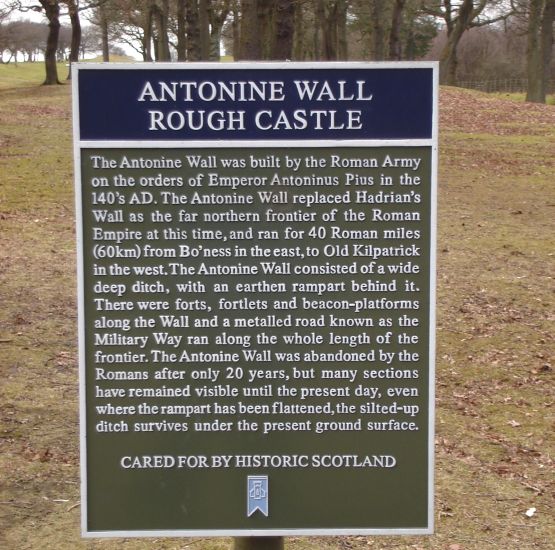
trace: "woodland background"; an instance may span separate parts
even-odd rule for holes
[[[102,53],[103,61],[109,61],[111,54],[123,54],[123,45],[145,61],[218,61],[222,57],[235,60],[400,60],[439,59],[441,83],[452,85],[474,81],[505,81],[526,89],[528,101],[543,102],[554,85],[553,29],[555,18],[555,0],[2,0],[0,4],[0,60],[5,63],[23,59],[30,61],[44,58],[46,70],[45,84],[59,83],[56,61],[76,61],[88,54]],[[43,15],[44,23],[29,20],[30,13]]]

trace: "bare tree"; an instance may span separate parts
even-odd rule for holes
[[[103,62],[110,62],[110,44],[120,35],[117,28],[120,20],[120,14],[127,9],[128,3],[123,0],[89,0],[88,4],[83,8],[82,6],[81,11],[87,10],[87,18],[94,26],[98,28],[99,44]],[[137,7],[141,7],[139,2],[135,2]]]
[[[80,49],[80,58],[84,59],[86,54],[91,53],[96,53],[100,48],[101,44],[101,40],[100,36],[99,29],[92,26],[84,26],[83,29],[81,42]]]
[[[468,29],[491,24],[508,18],[514,11],[501,0],[460,0],[456,2],[449,0],[434,0],[425,2],[424,11],[429,14],[444,20],[446,26],[447,40],[445,47],[440,57],[440,78],[443,84],[455,85],[457,78],[457,50],[462,36]]]
[[[106,3],[98,6],[91,21],[101,28],[103,57],[105,61],[109,60],[110,44],[116,40],[130,47],[143,57],[143,61],[153,61],[159,54],[159,45],[157,41],[157,30],[151,0],[110,0]]]

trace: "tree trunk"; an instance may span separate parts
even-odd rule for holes
[[[71,44],[69,60],[70,64],[67,80],[71,79],[71,64],[79,61],[79,55],[81,44],[82,32],[79,14],[78,7],[75,1],[72,1],[68,3],[69,13],[72,31],[71,40]]]
[[[318,60],[325,59],[324,55],[323,38],[325,23],[325,9],[324,0],[315,0],[315,15],[316,21],[314,27],[314,59]]]
[[[233,13],[232,25],[233,41],[233,51],[232,53],[234,60],[240,59],[240,47],[241,49],[240,40],[240,32],[241,20],[240,20],[238,4],[239,0],[233,0],[233,5],[232,9]]]
[[[177,20],[177,61],[186,61],[186,36],[185,13],[185,0],[177,0],[176,12]]]
[[[546,95],[548,92],[548,86],[551,64],[553,55],[555,12],[555,0],[546,0],[542,22],[541,40],[542,42],[543,70]]]
[[[406,40],[405,42],[404,55],[405,60],[411,61],[415,59],[416,55],[415,54],[416,50],[415,39],[414,27],[414,23],[413,19],[409,17],[409,21],[408,26]]]
[[[110,58],[109,47],[108,23],[108,19],[105,12],[103,7],[101,7],[101,17],[100,21],[101,31],[102,55],[103,62],[109,62]]]
[[[542,70],[540,33],[542,14],[543,0],[531,0],[529,9],[527,39],[527,75],[528,81],[527,88],[526,101],[530,102],[545,103],[545,93]]]
[[[527,37],[527,74],[528,80],[526,102],[546,103],[547,85],[553,42],[553,23],[555,16],[555,0],[531,0],[530,4]]]
[[[384,14],[384,3],[380,0],[372,0],[370,8],[371,12],[372,26],[371,56],[373,61],[381,61],[385,59],[385,47]]]
[[[347,60],[348,58],[347,24],[347,0],[337,0],[337,60]]]
[[[59,19],[60,13],[60,7],[58,1],[46,0],[39,0],[49,21],[48,25],[49,29],[45,52],[45,69],[46,75],[43,85],[51,85],[60,84],[58,77],[57,68],[56,51],[57,53],[60,27],[60,23]]]
[[[288,60],[292,59],[295,17],[295,9],[296,5],[294,0],[277,0],[276,6],[275,27],[275,39],[273,42],[270,58],[274,60]]]
[[[161,6],[159,9],[158,25],[160,38],[160,61],[171,61],[171,57],[169,39],[169,19],[170,15],[169,0],[161,0]]]
[[[275,37],[274,18],[275,8],[277,0],[259,0],[256,2],[257,20],[256,30],[259,32],[260,53],[257,59],[270,59],[271,52]]]
[[[187,39],[187,61],[199,61],[201,52],[200,45],[200,38],[199,15],[197,0],[186,0],[186,12],[185,16]]]
[[[154,0],[152,0],[150,7],[150,11],[152,15],[152,21],[155,32],[153,32],[153,37],[155,56],[155,61],[170,61],[171,59],[169,48],[168,25],[169,10],[168,1],[164,0],[161,2],[161,6]]]
[[[294,43],[293,47],[292,58],[296,60],[302,60],[306,59],[305,45],[306,27],[303,10],[303,4],[299,3],[296,7],[295,11],[294,28]]]
[[[337,0],[317,0],[316,13],[317,24],[320,28],[322,32],[321,39],[322,48],[321,55],[322,60],[337,60]]]
[[[143,41],[143,57],[144,61],[149,62],[153,61],[152,57],[151,46],[152,48],[153,34],[152,32],[153,28],[153,16],[152,11],[150,8],[146,10],[145,17]]]
[[[400,30],[403,19],[403,12],[406,0],[396,0],[393,8],[392,21],[389,37],[389,60],[401,60],[402,57],[400,35]]]
[[[312,54],[311,59],[318,60],[322,59],[322,21],[323,15],[320,8],[324,4],[321,4],[321,0],[313,0],[316,2],[315,7],[315,15],[314,13],[315,20],[313,26],[313,30],[311,42],[312,44]],[[302,20],[299,24],[303,25]]]
[[[241,5],[241,14],[240,37],[238,60],[258,60],[262,58],[261,39],[261,29],[259,28],[258,13],[258,0],[242,0]]]
[[[199,24],[200,54],[200,60],[210,60],[210,13],[212,8],[211,4],[211,0],[198,0]]]

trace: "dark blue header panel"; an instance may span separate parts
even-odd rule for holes
[[[118,67],[110,69],[80,65],[78,71],[78,91],[80,140],[276,140],[295,139],[308,140],[331,139],[431,139],[433,114],[433,70],[429,65],[410,67],[381,66],[328,68],[315,65],[285,67],[281,64],[273,68],[262,68],[215,64],[212,68],[176,63],[174,68],[158,68],[154,65]]]

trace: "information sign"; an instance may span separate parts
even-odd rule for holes
[[[156,64],[122,65],[78,64],[74,74],[74,110],[78,244],[83,535],[88,536],[139,536],[355,534],[424,534],[432,531],[433,505],[434,299],[437,137],[437,66],[431,63],[256,64]]]

